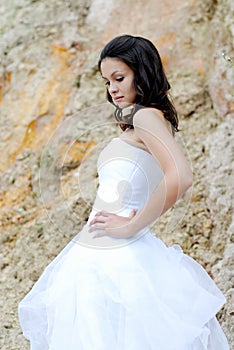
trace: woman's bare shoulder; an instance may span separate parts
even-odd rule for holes
[[[157,128],[162,128],[167,127],[166,128],[170,134],[173,134],[171,123],[166,119],[165,118],[163,112],[159,110],[154,108],[149,107],[147,108],[143,108],[137,111],[134,116],[133,119],[133,123],[134,127],[138,127],[151,130]]]

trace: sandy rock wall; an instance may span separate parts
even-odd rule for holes
[[[21,333],[17,317],[17,304],[31,287],[51,260],[79,230],[87,219],[97,185],[96,164],[97,154],[107,140],[118,133],[111,115],[112,109],[105,104],[104,87],[97,72],[96,62],[100,48],[115,35],[126,33],[145,36],[151,39],[159,49],[172,86],[175,103],[181,118],[181,131],[177,138],[183,144],[192,165],[194,174],[194,187],[176,206],[153,225],[152,229],[168,244],[179,243],[185,251],[198,260],[213,277],[225,294],[228,302],[218,316],[233,347],[233,243],[232,191],[233,159],[234,68],[223,55],[234,57],[234,5],[232,0],[185,0],[168,1],[130,0],[117,2],[97,0],[68,1],[50,0],[2,0],[0,6],[0,114],[0,238],[1,244],[0,259],[1,305],[2,313],[1,322],[0,347],[6,350],[30,348]],[[84,179],[81,191],[77,183],[79,168]],[[88,161],[82,162],[88,152]]]

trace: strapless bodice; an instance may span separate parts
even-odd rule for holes
[[[128,216],[133,208],[138,210],[142,208],[152,193],[163,177],[163,172],[155,159],[150,153],[127,142],[119,138],[113,138],[110,142],[102,151],[99,156],[97,164],[99,180],[99,185],[95,201],[88,222],[90,221],[97,211],[103,210],[125,216]]]

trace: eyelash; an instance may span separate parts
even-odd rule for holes
[[[116,81],[119,82],[123,81],[124,77],[119,77],[121,78],[116,78]],[[107,81],[105,84],[107,86],[109,86],[110,82]]]

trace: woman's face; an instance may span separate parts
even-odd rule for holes
[[[108,88],[109,94],[111,95],[113,102],[121,108],[124,108],[134,103],[135,102],[137,93],[136,92],[133,84],[134,78],[134,73],[132,69],[126,64],[122,61],[116,58],[111,58],[107,57],[102,60],[100,68],[102,76],[105,81]]]

